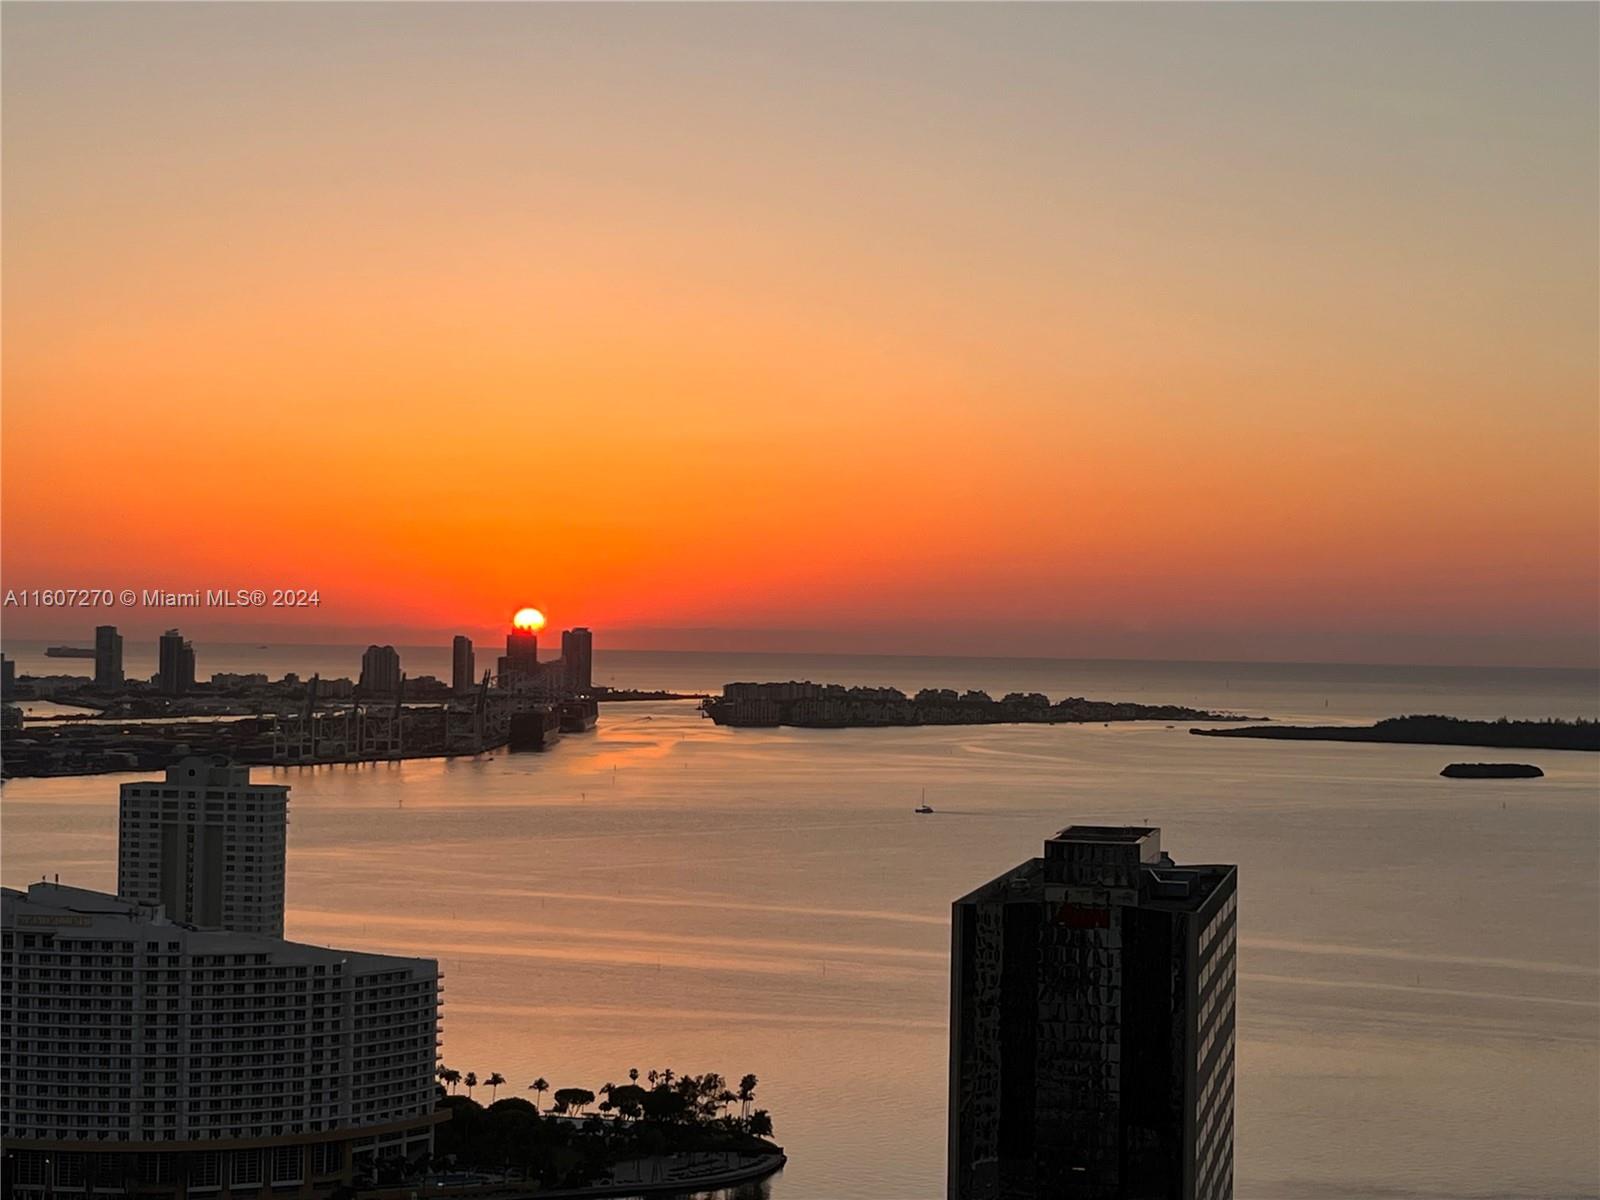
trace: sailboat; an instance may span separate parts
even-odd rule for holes
[[[924,787],[921,796],[921,802],[914,810],[915,813],[922,814],[930,814],[934,812],[934,809],[926,803],[926,791]]]

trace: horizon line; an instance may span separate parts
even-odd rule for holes
[[[1092,663],[1155,665],[1329,667],[1479,671],[1560,672],[1579,674],[1600,674],[1600,661],[1576,665],[1375,661],[1354,659],[1230,658],[1113,655],[863,651],[833,650],[666,648],[626,644],[596,645],[596,655],[613,652],[684,656],[719,656],[761,658],[860,658],[894,660],[961,660],[968,661]],[[398,650],[436,649],[447,654],[451,645],[445,640],[375,642],[368,640],[267,641],[194,638],[186,639],[200,646],[233,647],[266,646],[273,649],[328,647],[358,649],[365,645],[392,645]],[[780,632],[791,635],[810,632],[805,630],[721,630],[713,627],[639,628],[662,633]],[[0,652],[10,644],[43,646],[57,643],[51,638],[26,637],[0,640]]]

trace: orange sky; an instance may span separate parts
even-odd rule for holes
[[[718,630],[806,631],[806,644],[995,653],[1246,655],[1579,665],[1594,662],[1600,501],[1596,263],[1596,10],[1589,6],[577,7],[488,5],[86,6],[4,8],[4,586],[316,586],[321,609],[262,618],[305,639],[497,627],[522,602],[626,644],[720,645]],[[6,610],[8,636],[71,634],[92,619]],[[238,614],[184,614],[192,636],[236,627]],[[154,630],[167,616],[123,610],[119,625]]]

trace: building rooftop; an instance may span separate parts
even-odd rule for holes
[[[237,788],[249,787],[287,792],[287,785],[275,784],[251,784],[249,767],[235,763],[224,754],[188,756],[169,766],[165,773],[165,783],[169,785],[183,785],[188,787]]]
[[[108,894],[56,882],[40,881],[29,886],[26,892],[11,888],[0,889],[8,903],[21,903],[29,906],[24,911],[41,915],[48,914],[100,915],[143,920],[150,924],[169,924],[159,907],[146,906]]]
[[[1136,843],[1160,831],[1158,827],[1079,825],[1070,825],[1059,831],[1051,840],[1060,841],[1114,843]]]
[[[1043,899],[1047,887],[1137,888],[1140,906],[1171,910],[1195,910],[1203,906],[1206,898],[1237,869],[1233,865],[1179,864],[1160,847],[1160,827],[1070,825],[1044,842],[1044,855],[1021,863],[959,899],[957,904]]]
[[[1158,827],[1071,825],[1044,842],[1045,859],[1061,862],[1118,862],[1131,866],[1138,863],[1155,863],[1162,859],[1160,831]]]
[[[359,952],[295,942],[263,934],[204,928],[170,920],[159,905],[145,905],[109,894],[52,882],[32,883],[26,892],[11,888],[0,889],[0,922],[7,930],[56,931],[68,937],[134,941],[160,939],[182,941],[185,954],[271,954],[279,963],[306,964],[346,962],[359,974],[424,966],[437,970],[435,960]]]

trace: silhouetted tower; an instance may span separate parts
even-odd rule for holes
[[[95,637],[94,680],[98,686],[121,686],[124,682],[123,655],[123,640],[115,626],[103,625],[96,628]]]
[[[380,646],[372,644],[363,654],[359,685],[364,696],[387,696],[398,695],[401,681],[400,659],[397,650],[391,645]]]
[[[506,653],[501,665],[501,674],[517,676],[529,681],[536,679],[538,671],[537,635],[532,629],[513,629],[506,637]]]
[[[1160,850],[1160,830],[1141,827],[1071,826],[1046,842],[1044,856],[1023,863],[953,905],[948,1200],[1056,1200],[1231,1200],[1233,1188],[1236,869],[1233,865],[1180,866]]]
[[[458,696],[472,692],[476,686],[474,675],[474,653],[472,641],[467,636],[459,635],[453,639],[452,652],[452,689]]]
[[[583,626],[562,632],[562,657],[564,672],[564,682],[566,690],[573,693],[588,693],[592,688],[592,668],[593,640],[591,631]]]
[[[181,696],[193,690],[195,682],[195,654],[191,643],[185,640],[177,629],[170,629],[159,638],[158,651],[159,681],[162,693],[171,696]]]

